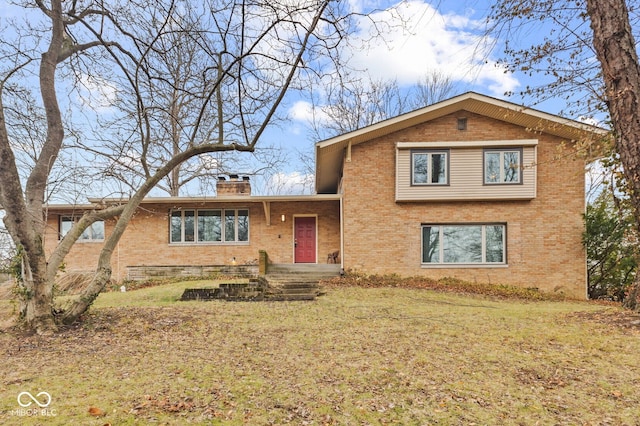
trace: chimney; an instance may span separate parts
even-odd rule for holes
[[[223,176],[219,176],[217,182],[217,196],[232,195],[242,195],[247,196],[251,195],[251,188],[248,176],[244,176],[241,180],[237,174],[229,174],[229,181]]]

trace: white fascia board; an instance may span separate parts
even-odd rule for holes
[[[423,142],[397,142],[395,146],[399,149],[440,148],[465,148],[488,147],[501,147],[524,146],[538,146],[538,139],[520,139],[518,140],[498,140],[476,141],[445,141]]]

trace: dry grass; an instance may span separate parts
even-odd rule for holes
[[[102,294],[82,324],[53,337],[21,336],[0,333],[0,423],[21,425],[36,424],[112,425],[143,424],[255,424],[366,425],[370,424],[437,425],[499,424],[636,425],[640,417],[639,366],[640,337],[635,328],[621,328],[601,319],[619,315],[617,308],[577,302],[540,302],[505,300],[401,288],[332,288],[314,303],[285,303],[175,302],[184,288],[210,283],[177,283],[129,292]],[[17,395],[22,391],[51,393],[54,418],[17,416]]]

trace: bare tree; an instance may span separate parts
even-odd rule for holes
[[[0,222],[0,273],[6,272],[10,265],[15,255],[15,248],[12,243],[11,238],[8,232],[4,226]],[[4,217],[4,212],[1,205],[0,208],[0,218]]]
[[[606,111],[603,82],[600,65],[594,57],[593,34],[589,26],[585,0],[572,1],[532,0],[498,0],[491,7],[487,31],[495,37],[484,39],[504,40],[503,50],[505,57],[497,63],[510,72],[520,72],[529,76],[536,75],[535,84],[529,84],[517,93],[511,92],[506,95],[517,94],[533,103],[541,102],[551,99],[564,101],[565,107],[559,113],[560,115],[589,117]],[[531,34],[540,34],[536,37],[530,37]]]
[[[314,142],[359,129],[413,110],[421,108],[443,100],[453,95],[455,86],[451,78],[443,73],[434,70],[426,73],[416,84],[408,87],[401,87],[396,80],[374,80],[353,69],[351,72],[343,72],[330,78],[320,93],[316,93],[311,106],[312,118],[309,124]],[[300,160],[305,166],[309,174],[313,174],[314,160],[312,153],[301,151],[299,155]]]
[[[340,74],[331,79],[322,92],[314,101],[313,109],[318,112],[311,124],[314,131],[314,139],[319,140],[365,127],[373,124],[431,104],[445,99],[453,94],[454,86],[451,79],[438,71],[433,71],[424,75],[422,79],[414,85],[409,87],[401,87],[396,80],[374,80],[356,72]]]
[[[148,163],[160,165],[173,156],[202,141],[212,141],[220,144],[225,143],[231,134],[240,135],[243,126],[256,125],[253,121],[260,119],[260,112],[272,102],[277,90],[262,91],[262,102],[248,105],[242,110],[234,107],[244,100],[235,82],[224,75],[230,71],[226,67],[230,59],[228,49],[217,46],[237,45],[236,34],[229,34],[229,28],[222,27],[232,25],[231,15],[222,20],[222,15],[233,11],[216,11],[217,19],[206,20],[201,12],[197,15],[176,12],[166,32],[159,37],[145,59],[148,75],[142,75],[133,89],[137,90],[150,111],[142,118],[136,114],[138,106],[136,102],[121,102],[114,105],[120,112],[114,116],[96,118],[107,127],[118,130],[123,134],[135,134],[141,118],[148,119],[150,144],[145,156]],[[240,172],[244,175],[255,175],[274,168],[276,164],[284,162],[285,152],[271,149],[263,144],[255,147],[252,156],[240,155],[230,151],[212,152],[191,158],[178,165],[158,183],[157,187],[172,196],[179,196],[182,190],[210,191],[209,183],[219,175]],[[133,190],[144,175],[138,159],[143,154],[130,146],[126,155],[110,156],[110,167],[103,170],[104,178],[116,178]],[[113,141],[101,134],[96,134],[101,146],[109,146],[111,152],[120,152],[119,141]],[[154,22],[141,22],[137,29],[141,36],[154,37]],[[203,37],[201,31],[205,27],[210,27],[213,32],[221,36],[219,40]],[[94,153],[94,147],[81,141],[78,146],[85,152]],[[197,141],[191,133],[197,125],[198,129]],[[135,99],[135,93],[126,93],[127,99]],[[122,121],[122,116],[132,118]],[[234,136],[238,141],[244,138]]]
[[[298,75],[336,50],[349,27],[349,18],[341,3],[320,0],[300,2],[276,1],[268,2],[211,0],[189,3],[179,1],[90,3],[56,0],[45,2],[38,0],[24,22],[16,22],[0,38],[0,191],[0,203],[7,210],[3,221],[16,246],[21,247],[24,272],[20,286],[21,300],[20,315],[24,326],[39,333],[54,332],[61,323],[73,323],[89,307],[111,277],[111,254],[142,199],[178,166],[197,156],[228,151],[253,152],[286,93],[295,86]],[[98,207],[85,213],[64,236],[49,257],[44,250],[46,195],[51,171],[66,149],[66,129],[72,127],[82,138],[87,152],[91,152],[99,168],[113,170],[124,165],[137,170],[131,182],[130,196],[115,205]],[[56,273],[73,244],[93,222],[110,218],[115,220],[114,229],[104,242],[93,279],[66,311],[55,314],[52,288]],[[24,91],[31,93],[44,112],[45,124],[33,166],[24,180],[21,176],[8,113]],[[202,77],[194,86],[177,84],[156,59],[168,52],[167,38],[185,38],[196,44],[204,55],[193,74]],[[88,77],[113,96],[112,104],[127,106],[117,111],[86,108],[82,114],[67,117],[62,111],[70,110]],[[177,150],[164,151],[154,130],[161,116],[176,118],[175,124],[185,143]],[[184,94],[199,99],[191,107],[195,120],[185,123],[165,103],[167,87],[175,91],[168,99],[177,100]],[[121,121],[136,124],[108,127],[102,125]],[[93,120],[103,115],[108,116],[103,120]]]
[[[614,131],[617,151],[629,186],[629,192],[634,210],[637,227],[640,230],[640,117],[638,109],[640,98],[640,65],[636,48],[636,43],[632,30],[626,2],[622,0],[613,0],[601,1],[587,0],[587,12],[590,18],[593,32],[596,55],[601,65],[605,88],[605,99],[610,113]],[[624,302],[626,306],[633,309],[640,309],[640,277],[637,277],[629,295]]]
[[[584,0],[560,2],[548,0],[501,0],[493,6],[491,19],[493,31],[499,31],[505,39],[518,40],[517,35],[534,28],[538,30],[543,26],[546,35],[540,43],[520,48],[507,45],[507,63],[512,69],[532,73],[537,72],[546,76],[545,84],[535,87],[528,87],[523,94],[542,99],[551,96],[564,95],[571,113],[584,115],[605,111],[609,115],[615,141],[615,152],[621,162],[631,203],[634,210],[636,228],[640,231],[640,118],[638,106],[640,102],[640,65],[636,48],[636,38],[634,32],[639,30],[637,9],[630,10],[625,0]],[[633,309],[640,308],[640,277],[638,275],[624,304]]]
[[[415,85],[410,90],[410,109],[415,110],[442,101],[452,96],[456,90],[455,85],[451,77],[437,70],[433,70],[423,75]]]

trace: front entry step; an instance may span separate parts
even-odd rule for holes
[[[272,293],[272,297],[287,300],[313,300],[319,295],[323,294],[318,283],[322,280],[329,279],[339,275],[341,270],[339,264],[311,264],[299,263],[297,264],[272,264],[267,267],[267,274],[263,277],[268,283]]]
[[[294,264],[269,264],[267,268],[267,275],[272,275],[276,274],[280,275],[309,275],[320,276],[328,278],[334,277],[340,274],[340,264],[326,264],[304,263],[296,263]]]
[[[294,264],[274,264],[269,266],[267,275],[256,278],[251,278],[247,283],[225,283],[216,288],[185,289],[180,300],[216,300],[239,301],[311,301],[323,293],[319,285],[319,281],[332,278],[340,274],[340,265]]]
[[[214,300],[243,301],[261,301],[265,299],[265,295],[267,291],[267,284],[253,279],[245,283],[226,283],[222,284],[217,288],[205,288],[185,289],[181,297],[180,301],[186,301],[201,300],[199,301]]]
[[[271,285],[263,276],[246,283],[230,283],[222,284],[217,288],[199,288],[185,289],[181,297],[180,301],[193,301],[197,300],[201,301],[214,300],[239,301],[313,301],[321,292],[317,282],[311,283],[296,283],[290,282]]]
[[[271,282],[267,277],[266,279],[269,284],[268,291],[267,300],[276,300],[280,301],[295,300],[314,300],[320,293],[318,282]]]

